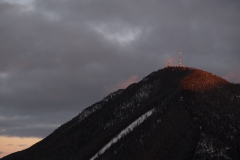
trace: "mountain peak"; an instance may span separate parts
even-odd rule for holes
[[[223,79],[219,77],[208,72],[197,69],[185,68],[184,69],[190,70],[190,74],[186,76],[181,80],[180,84],[180,88],[186,90],[198,92],[196,91],[203,91],[212,90],[212,89],[220,87],[224,85],[230,84],[230,83]]]
[[[100,160],[116,159],[123,160],[140,159],[144,160],[153,159],[182,159],[186,160],[213,159],[239,159],[240,155],[239,151],[240,145],[240,85],[232,84],[217,76],[201,70],[187,67],[168,67],[151,73],[140,81],[129,86],[123,90],[119,90],[110,94],[102,100],[85,109],[74,118],[57,129],[47,137],[28,149],[10,155],[3,158],[3,160],[20,160],[24,159],[45,160],[63,160],[67,159],[76,160]]]

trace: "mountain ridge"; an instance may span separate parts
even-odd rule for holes
[[[101,148],[109,142],[132,123],[151,109],[154,109],[154,113],[145,120],[142,123],[109,147],[105,152],[96,157],[96,159],[174,159],[202,159],[206,158],[211,159],[235,159],[240,156],[238,152],[240,127],[238,116],[240,112],[240,86],[236,84],[232,84],[221,78],[204,71],[192,68],[184,67],[169,67],[153,72],[144,78],[139,82],[131,85],[125,89],[116,91],[110,94],[101,101],[85,109],[74,118],[57,129],[51,134],[44,139],[28,149],[10,155],[2,158],[3,160],[32,159],[90,159],[99,152]],[[169,152],[173,152],[172,156]],[[211,145],[209,150],[209,143]]]

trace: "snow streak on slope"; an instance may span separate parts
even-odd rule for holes
[[[204,155],[206,157],[212,157],[209,159],[220,159],[231,160],[227,153],[230,148],[231,147],[225,146],[223,146],[223,145],[218,142],[220,142],[219,140],[209,136],[203,133],[201,133],[200,141],[199,142],[196,149],[195,155],[199,156]]]
[[[93,156],[90,160],[93,160],[99,156],[97,155],[100,155],[104,153],[113,143],[115,143],[121,138],[125,135],[129,133],[131,131],[138,125],[140,124],[150,116],[151,116],[154,110],[155,109],[153,109],[149,111],[144,114],[133,122],[127,127],[123,130],[115,137],[101,149],[98,153]]]
[[[121,89],[117,91],[110,94],[102,100],[100,104],[96,104],[83,110],[79,115],[78,123],[79,122],[80,122],[86,118],[91,114],[100,109],[101,109],[104,104],[105,103],[109,101],[109,100],[113,100],[116,96],[123,92],[123,90]]]

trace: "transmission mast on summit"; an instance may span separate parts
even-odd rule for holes
[[[180,56],[179,54],[180,58],[180,67],[182,67],[182,52],[180,50]]]

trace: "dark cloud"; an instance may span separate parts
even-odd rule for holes
[[[166,62],[178,63],[178,52],[182,49],[183,57],[183,65],[203,69],[225,78],[232,82],[239,83],[240,63],[240,20],[240,3],[236,1],[215,0],[211,1],[183,0],[172,2],[165,0],[152,0],[148,1],[138,0],[127,1],[105,0],[94,1],[90,0],[70,0],[66,1],[52,0],[25,0],[8,2],[4,0],[0,5],[0,89],[0,135],[26,137],[45,137],[63,123],[77,115],[81,110],[105,97],[113,88],[125,86],[125,82],[139,80],[153,71],[166,66]]]

